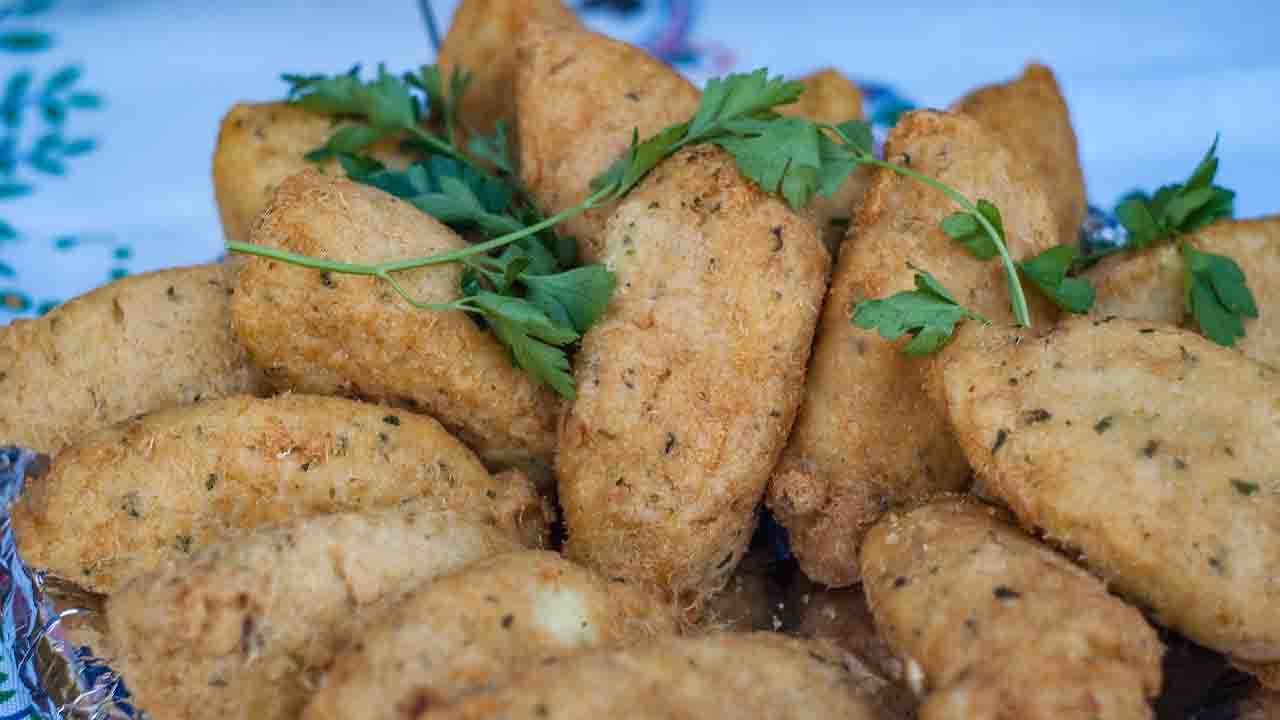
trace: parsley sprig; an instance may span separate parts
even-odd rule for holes
[[[900,292],[888,298],[871,300],[857,303],[851,321],[860,328],[877,330],[886,340],[894,341],[906,334],[913,338],[903,346],[903,352],[912,356],[923,356],[937,351],[949,341],[960,321],[968,319],[990,324],[987,319],[963,306],[954,297],[931,273],[908,263],[908,267],[916,271],[914,276],[915,290]]]
[[[358,65],[341,75],[285,75],[289,101],[309,110],[350,120],[305,157],[317,163],[335,158],[352,180],[373,186],[402,199],[454,229],[479,233],[485,240],[452,252],[377,264],[341,263],[248,243],[228,242],[229,251],[261,256],[316,270],[380,278],[411,306],[423,310],[459,310],[472,314],[508,348],[513,361],[537,383],[545,383],[567,398],[576,396],[567,354],[582,335],[601,315],[615,285],[614,275],[601,265],[577,266],[577,244],[554,231],[560,222],[602,202],[607,193],[598,193],[581,206],[545,218],[517,179],[505,129],[500,123],[494,134],[486,137],[461,126],[457,104],[470,83],[469,75],[460,71],[447,78],[433,65],[397,77],[380,67],[373,80],[362,81]],[[463,263],[461,297],[449,303],[427,303],[413,297],[395,275],[427,266]],[[402,149],[419,159],[404,170],[392,170],[366,153],[373,144],[397,139]],[[429,129],[432,124],[443,131],[440,135]]]
[[[455,228],[478,230],[490,239],[454,251],[378,264],[340,263],[245,243],[228,243],[230,251],[253,254],[319,270],[376,277],[386,282],[412,307],[427,310],[460,310],[478,315],[510,350],[514,361],[538,382],[546,382],[567,398],[575,395],[566,352],[603,312],[616,281],[602,265],[572,269],[572,242],[555,234],[554,226],[576,215],[619,200],[661,162],[691,144],[712,143],[732,154],[741,173],[767,191],[781,194],[794,209],[803,207],[818,194],[831,196],[860,165],[881,167],[936,188],[963,208],[944,223],[944,229],[982,259],[1000,258],[1007,276],[1013,315],[1022,326],[1031,323],[1016,265],[1009,254],[998,210],[987,200],[974,203],[943,182],[875,156],[870,127],[859,120],[834,125],[776,114],[775,107],[797,101],[804,85],[769,76],[766,69],[710,80],[693,117],[641,141],[637,133],[628,152],[591,183],[591,193],[578,205],[545,218],[517,179],[501,124],[492,137],[466,132],[456,118],[457,98],[467,87],[466,75],[456,74],[446,82],[437,69],[429,66],[397,78],[380,68],[374,81],[361,81],[358,67],[337,77],[286,75],[292,101],[309,109],[354,120],[307,157],[317,161],[336,158],[351,177],[394,194]],[[932,352],[946,342],[959,319],[978,317],[966,310],[957,314],[955,299],[927,272],[917,284],[930,303],[954,306],[934,310],[922,325],[908,324],[888,331],[914,335],[909,352]],[[447,263],[465,263],[461,298],[446,304],[416,301],[396,279],[395,273]],[[404,171],[392,171],[360,151],[389,138],[401,138],[403,147],[419,152],[422,159]],[[861,308],[863,320],[886,330],[884,318],[898,315],[915,324],[921,302],[901,295]],[[424,124],[429,118],[445,130],[444,136],[432,133]],[[456,143],[462,134],[472,135],[465,149]]]
[[[1218,220],[1233,216],[1235,192],[1214,184],[1219,162],[1216,153],[1218,141],[1216,136],[1207,152],[1185,183],[1167,185],[1160,188],[1152,195],[1136,192],[1129,195],[1116,207],[1116,215],[1128,232],[1131,249],[1141,250],[1166,241],[1177,242],[1184,265],[1183,279],[1185,307],[1206,337],[1228,348],[1245,335],[1243,318],[1258,318],[1259,311],[1242,269],[1230,257],[1196,249],[1185,236]]]
[[[617,195],[624,194],[658,163],[689,144],[714,143],[734,156],[739,171],[766,191],[780,193],[794,209],[802,208],[816,195],[831,196],[860,165],[880,167],[925,184],[943,193],[963,209],[943,223],[949,235],[964,234],[966,245],[982,260],[999,257],[1005,269],[1014,318],[1023,326],[1031,325],[1027,302],[1014,261],[1008,250],[998,210],[990,201],[979,200],[976,204],[945,183],[907,167],[875,157],[871,130],[866,122],[854,120],[834,125],[796,117],[782,117],[773,110],[778,106],[795,102],[803,91],[802,83],[770,77],[764,69],[745,74],[733,74],[708,82],[698,110],[690,121],[667,128],[644,141],[634,138],[630,152],[591,183],[597,189],[617,188]]]

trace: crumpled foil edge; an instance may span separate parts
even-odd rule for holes
[[[57,612],[41,574],[31,572],[19,557],[8,510],[19,496],[27,478],[39,476],[48,459],[22,448],[0,446],[0,603],[3,610],[0,665],[16,668],[16,674],[0,682],[0,720],[50,719],[79,720],[145,720],[145,713],[136,712],[128,702],[128,692],[119,674],[104,660],[94,655],[90,648],[70,643],[60,625],[61,619],[89,611],[73,608]]]

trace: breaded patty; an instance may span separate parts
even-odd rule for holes
[[[1246,276],[1246,281],[1261,311],[1259,318],[1243,318],[1246,337],[1239,339],[1235,347],[1254,360],[1275,365],[1280,364],[1280,313],[1267,311],[1280,305],[1280,215],[1250,220],[1221,220],[1198,231],[1188,239],[1198,250],[1227,256],[1235,260]],[[1121,253],[1104,259],[1085,275],[1097,288],[1097,299],[1091,313],[1100,318],[1112,316],[1185,326],[1196,331],[1195,320],[1187,315],[1184,297],[1184,264],[1177,243],[1167,243],[1141,251]]]
[[[170,720],[294,720],[311,697],[318,677],[342,650],[365,641],[362,624],[384,616],[393,600],[406,590],[490,556],[516,550],[521,546],[510,533],[465,514],[437,510],[433,500],[415,500],[387,509],[304,518],[278,528],[261,530],[178,557],[125,584],[109,600],[107,613],[113,639],[123,659],[134,703],[154,717]]]
[[[879,630],[905,661],[907,680],[922,698],[921,720],[976,718],[1017,718],[1021,720],[1143,719],[1153,717],[1148,701],[1160,691],[1162,645],[1140,612],[1107,592],[1106,585],[1002,519],[996,511],[970,499],[944,499],[907,512],[889,514],[868,533],[861,556],[864,587]]]
[[[641,140],[670,126],[691,119],[698,106],[700,92],[677,72],[638,48],[582,28],[538,26],[521,35],[515,85],[521,179],[547,213],[557,213],[575,206],[591,194],[590,182],[627,151],[636,132]],[[614,208],[605,206],[563,222],[559,230],[577,239],[583,259],[596,263],[605,252],[604,228]]]
[[[318,168],[329,174],[344,174],[336,159],[317,164],[304,159],[306,154],[323,146],[336,131],[352,124],[347,121],[282,102],[237,104],[224,116],[220,128],[212,166],[214,192],[225,239],[248,243],[253,222],[268,204],[277,188],[286,178],[309,168]],[[397,139],[380,141],[362,152],[396,168],[407,167],[412,161],[412,156],[400,151]]]
[[[617,274],[617,289],[603,318],[587,332],[573,365],[580,392],[561,428],[556,468],[568,535],[566,554],[608,576],[656,583],[692,608],[723,585],[747,548],[764,488],[794,418],[829,262],[812,223],[741,176],[729,154],[710,145],[684,149],[661,164],[622,201],[607,227],[604,263]]]
[[[287,395],[265,400],[240,396],[156,413],[92,434],[59,455],[46,476],[29,484],[11,516],[21,554],[28,564],[96,592],[111,592],[133,576],[149,571],[164,561],[192,553],[217,540],[253,528],[336,511],[370,509],[418,498],[430,498],[435,507],[474,512],[536,544],[544,537],[548,521],[529,481],[518,475],[492,478],[472,452],[428,417],[337,398]]]
[[[37,319],[18,319],[0,329],[0,441],[54,454],[91,432],[142,413],[240,393],[264,393],[267,386],[232,333],[229,303],[233,279],[228,269],[219,265],[200,265],[147,273],[121,279],[69,301]]]
[[[765,632],[745,634],[720,633],[694,637],[663,639],[624,650],[586,653],[528,671],[498,690],[473,695],[455,704],[439,708],[428,703],[416,713],[405,713],[404,719],[473,720],[496,718],[507,720],[619,720],[669,718],[715,718],[730,715],[737,720],[808,720],[821,717],[867,720],[875,717],[840,660],[824,645]]]
[[[434,416],[494,466],[549,460],[554,446],[559,399],[548,387],[538,386],[513,364],[508,349],[461,311],[429,311],[412,308],[381,279],[323,272],[251,256],[241,264],[238,291],[232,305],[234,328],[252,358],[279,388],[325,395],[343,395],[384,402]],[[338,261],[371,264],[427,255],[466,247],[465,241],[430,216],[379,189],[309,171],[287,179],[253,230],[254,243]],[[448,302],[459,298],[461,265],[451,264],[398,273],[395,278],[420,302]]]
[[[914,289],[912,263],[932,273],[967,307],[997,322],[1011,318],[1006,280],[999,261],[981,262],[940,230],[940,221],[960,209],[942,193],[920,182],[878,169],[842,249],[824,308],[806,382],[804,403],[769,489],[769,506],[789,531],[793,549],[807,576],[833,586],[849,585],[858,579],[857,555],[862,536],[887,508],[933,492],[960,490],[968,484],[968,466],[939,409],[922,391],[921,360],[907,357],[876,333],[850,324],[855,303]],[[1053,245],[1054,223],[1045,197],[1038,187],[1016,184],[1013,169],[1015,160],[996,137],[967,116],[920,110],[903,116],[888,138],[885,157],[949,184],[971,199],[985,198],[999,207],[1013,258],[1032,256]],[[1043,323],[1052,314],[1033,311],[1033,321]]]
[[[559,0],[462,0],[455,10],[446,36],[441,44],[437,61],[445,79],[449,79],[455,70],[463,70],[471,74],[471,81],[460,103],[459,116],[464,125],[477,132],[491,134],[499,121],[505,122],[508,129],[514,128],[515,112],[515,78],[518,66],[517,47],[521,36],[531,24],[579,27],[577,16]]]
[[[1204,645],[1244,661],[1262,664],[1280,662],[1280,588],[1275,569],[1280,566],[1280,465],[1280,373],[1191,332],[1137,321],[1074,317],[1040,335],[968,326],[937,361],[931,380],[945,398],[952,427],[988,491],[1008,503],[1025,525],[1041,528],[1049,538],[1080,553],[1083,561],[1153,613],[1159,622]]]
[[[417,707],[455,702],[469,694],[503,685],[518,673],[585,650],[625,646],[676,631],[672,607],[640,587],[610,581],[549,551],[526,551],[495,557],[423,586],[370,623],[361,634],[361,643],[339,656],[303,715],[303,720],[400,720]]]
[[[955,103],[952,110],[975,118],[1004,142],[1016,159],[1029,164],[1042,186],[1058,225],[1057,244],[1076,244],[1087,212],[1087,198],[1076,138],[1065,99],[1051,69],[1039,63],[1028,63],[1020,77],[1005,83],[986,86],[973,90]]]

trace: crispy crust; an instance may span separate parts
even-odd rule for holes
[[[334,275],[252,256],[243,262],[232,310],[235,330],[254,360],[280,388],[318,394],[351,396],[389,403],[432,415],[476,450],[492,466],[548,461],[555,444],[556,417],[561,403],[550,389],[538,386],[512,363],[508,350],[461,311],[425,311],[412,308],[378,278]],[[465,247],[466,243],[449,229],[407,203],[374,188],[310,171],[288,178],[254,227],[253,242],[299,253],[346,262],[373,263],[419,256]],[[396,278],[421,302],[450,302],[458,297],[460,265],[444,265],[400,273]]]
[[[981,263],[941,231],[939,222],[957,209],[949,199],[924,184],[881,170],[876,173],[842,250],[823,312],[799,418],[769,488],[769,506],[789,530],[793,548],[807,576],[831,586],[849,585],[858,579],[857,555],[862,535],[888,507],[931,493],[965,488],[969,469],[938,408],[921,390],[920,366],[872,331],[858,328],[849,322],[853,306],[862,299],[884,297],[913,287],[913,271],[905,265],[909,261],[931,272],[967,306],[995,321],[1011,317],[1005,281],[999,262]],[[886,156],[950,184],[970,198],[988,198],[1000,208],[1014,259],[1039,253],[1053,244],[1054,222],[1040,188],[1015,183],[1013,159],[1001,143],[969,117],[921,110],[904,116],[887,139]],[[1039,323],[1052,314],[1041,308],[1035,316]]]
[[[335,131],[351,123],[282,102],[266,103],[241,103],[232,107],[222,120],[212,163],[214,192],[225,238],[232,241],[248,242],[254,220],[268,204],[277,187],[288,177],[309,168],[317,168],[326,173],[341,175],[343,171],[335,159],[318,164],[307,161],[304,156],[324,144]],[[367,153],[392,167],[403,168],[413,159],[398,150],[398,140],[385,140],[370,147]]]
[[[535,26],[521,36],[515,93],[521,179],[549,214],[575,207],[591,193],[590,181],[626,152],[635,132],[642,140],[673,124],[684,122],[696,111],[700,94],[696,88],[672,69],[637,47],[580,28]],[[586,212],[562,223],[561,232],[577,239],[584,260],[597,262],[605,250],[604,230],[612,207]]]
[[[316,680],[342,650],[364,639],[361,624],[382,616],[403,590],[464,567],[480,559],[517,550],[521,545],[507,532],[469,516],[437,510],[431,500],[417,500],[389,509],[308,518],[276,529],[264,529],[228,542],[209,546],[190,557],[177,558],[151,573],[135,578],[110,598],[107,614],[112,636],[128,669],[128,682],[138,705],[157,718],[295,719],[313,694]]]
[[[744,553],[755,522],[755,510],[794,417],[826,275],[827,258],[812,224],[740,176],[730,155],[708,145],[684,150],[661,164],[620,204],[606,231],[605,263],[617,273],[618,288],[604,317],[587,333],[574,364],[580,395],[563,423],[556,465],[568,532],[567,554],[609,576],[656,583],[693,608],[723,585]]]
[[[240,393],[265,393],[267,385],[236,340],[231,328],[229,301],[233,279],[228,269],[218,265],[200,265],[143,274],[118,280],[72,300],[35,320],[16,320],[0,330],[0,441],[54,454],[91,432],[142,413]]]
[[[339,657],[303,715],[303,720],[399,720],[420,704],[452,703],[471,693],[503,685],[521,671],[587,650],[624,646],[676,631],[672,608],[641,588],[609,581],[548,551],[527,551],[491,558],[415,591],[363,631],[361,644]]]
[[[863,96],[857,85],[841,72],[833,68],[826,68],[797,79],[804,85],[804,92],[796,103],[778,107],[779,114],[806,118],[818,122],[835,125],[850,120],[864,118]]]
[[[1072,127],[1068,107],[1053,73],[1047,66],[1029,62],[1019,79],[978,88],[958,100],[951,110],[973,117],[990,130],[996,133],[1017,158],[1028,164],[1042,186],[1058,224],[1057,243],[1076,245],[1087,210],[1087,197],[1079,156],[1076,136]]]
[[[1280,314],[1267,311],[1280,305],[1280,215],[1250,220],[1221,220],[1187,238],[1198,250],[1225,255],[1234,259],[1246,274],[1248,285],[1261,309],[1259,319],[1244,319],[1247,335],[1235,345],[1241,352],[1257,361],[1272,364],[1280,363]],[[1098,317],[1115,316],[1194,328],[1194,320],[1186,315],[1183,290],[1183,263],[1177,244],[1167,243],[1140,252],[1119,254],[1103,260],[1086,274],[1097,290],[1097,300],[1091,313]]]
[[[970,460],[990,491],[1010,505],[1025,525],[1042,528],[1053,541],[1081,552],[1085,562],[1154,613],[1159,621],[1201,644],[1252,663],[1280,662],[1280,587],[1273,570],[1280,565],[1280,486],[1271,470],[1280,465],[1280,373],[1190,332],[1136,321],[1074,317],[1042,337],[969,327],[936,362],[931,379],[946,399],[950,421]]]
[[[730,707],[736,720],[806,720],[819,717],[871,720],[875,715],[859,694],[840,658],[825,645],[769,633],[718,633],[695,638],[667,638],[621,651],[584,653],[554,664],[531,669],[500,690],[477,694],[442,709],[427,708],[404,719],[475,720],[500,717],[509,720],[571,720],[723,717]]]
[[[316,514],[392,505],[414,497],[430,498],[438,507],[472,511],[536,544],[544,537],[548,520],[529,482],[521,476],[493,478],[473,454],[431,418],[336,398],[287,395],[265,400],[240,396],[152,414],[88,436],[55,458],[48,475],[29,486],[12,512],[13,527],[25,561],[95,592],[111,592],[126,580],[223,537]]]
[[[515,79],[518,66],[517,47],[521,36],[530,25],[576,28],[580,26],[576,15],[559,0],[463,0],[454,12],[448,32],[441,45],[437,61],[445,78],[449,78],[456,68],[471,73],[471,82],[460,104],[460,118],[465,125],[485,134],[492,133],[498,121],[503,121],[512,129],[515,118]]]
[[[869,532],[862,551],[864,587],[878,628],[907,664],[907,677],[923,700],[921,720],[948,718],[1014,718],[1036,720],[1151,718],[1148,701],[1160,691],[1162,644],[1139,612],[1108,593],[1104,584],[1001,519],[997,512],[969,499],[945,499],[905,513],[891,513]]]

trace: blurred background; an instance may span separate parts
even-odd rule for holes
[[[37,312],[119,275],[216,258],[222,239],[211,192],[210,161],[220,117],[235,101],[280,99],[282,72],[339,72],[359,61],[369,68],[382,61],[398,72],[431,61],[434,53],[418,0],[365,3],[277,0],[250,2],[192,0],[0,0],[0,322]],[[1221,133],[1219,183],[1237,190],[1236,215],[1245,217],[1280,211],[1280,195],[1272,188],[1280,169],[1274,119],[1280,116],[1280,47],[1270,39],[1280,27],[1276,2],[1185,2],[970,3],[731,0],[567,0],[595,28],[651,49],[694,79],[762,66],[789,76],[832,65],[871,88],[884,108],[901,100],[919,106],[945,106],[974,86],[1011,78],[1033,57],[1054,67],[1071,108],[1092,203],[1109,209],[1124,192],[1184,179],[1217,133]],[[443,33],[456,2],[427,2]]]

